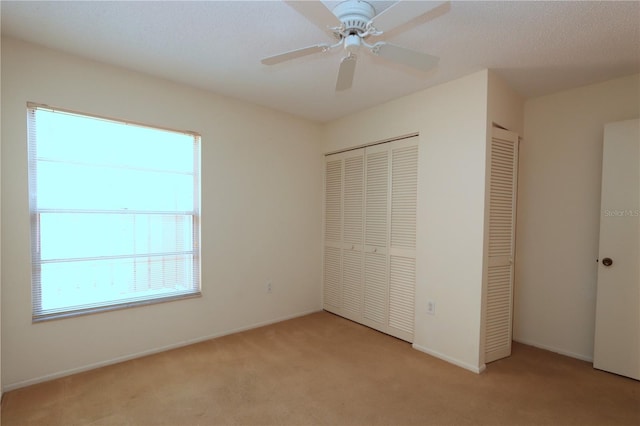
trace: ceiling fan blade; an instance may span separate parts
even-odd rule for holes
[[[290,51],[262,59],[261,62],[265,65],[272,65],[280,63],[286,61],[309,55],[326,51],[330,46],[326,44],[320,44]]]
[[[413,68],[423,71],[426,71],[436,66],[439,59],[438,57],[417,51],[385,42],[379,42],[374,44],[371,50],[373,54],[394,62],[406,65]]]
[[[336,91],[342,91],[351,88],[354,76],[356,63],[356,59],[357,59],[355,55],[350,55],[342,59],[339,70],[336,85]]]
[[[342,26],[340,20],[320,1],[299,1],[285,0],[285,3],[323,30],[326,31],[330,28]]]
[[[420,1],[404,1],[400,0],[383,11],[372,19],[371,23],[377,30],[385,32],[408,22],[442,5],[442,2]]]

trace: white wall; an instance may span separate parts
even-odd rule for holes
[[[2,366],[4,390],[97,365],[313,311],[320,310],[322,166],[319,125],[281,113],[129,71],[86,60],[10,39],[2,39],[2,246]],[[29,219],[27,183],[26,101],[31,101],[118,118],[200,132],[202,137],[202,298],[193,299],[35,324],[31,322]],[[273,279],[273,294],[265,294],[265,282]]]
[[[419,132],[419,157],[416,301],[414,347],[474,371],[482,369],[479,354],[482,282],[486,131],[487,123],[487,71],[481,71],[466,77],[401,98],[327,124],[325,128],[324,151],[329,152],[412,133]],[[428,299],[436,302],[436,315],[425,314]]]
[[[522,342],[586,360],[592,360],[597,269],[603,128],[605,123],[638,117],[640,113],[640,75],[634,75],[530,100],[525,103],[524,139],[520,146],[516,258],[514,339]]]

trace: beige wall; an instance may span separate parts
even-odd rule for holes
[[[488,74],[488,84],[489,86],[487,104],[488,102],[488,118],[489,126],[495,125],[516,133],[522,136],[524,131],[524,99],[509,87],[499,75],[494,71],[490,70]],[[487,137],[491,139],[491,128],[488,126],[488,133]]]
[[[475,372],[484,369],[482,323],[487,141],[494,123],[524,136],[520,151],[514,339],[588,360],[592,356],[602,137],[602,124],[639,116],[640,76],[632,76],[523,102],[494,72],[485,70],[322,125],[162,80],[12,40],[2,40],[2,130],[1,171],[2,317],[2,378],[5,389],[321,309],[321,250],[322,154],[416,132],[420,133],[415,347]],[[202,133],[202,212],[203,298],[188,300],[31,325],[29,224],[27,188],[25,102],[30,101]],[[436,315],[426,315],[426,300],[436,302]],[[273,279],[274,291],[270,296],[265,293],[265,282]]]
[[[517,228],[514,336],[516,340],[586,360],[592,360],[597,269],[603,128],[605,123],[638,117],[640,113],[640,75],[634,75],[529,100],[525,104],[524,139],[520,146],[520,162]]]
[[[474,371],[480,371],[479,345],[481,322],[481,312],[486,129],[487,123],[487,70],[404,97],[330,123],[325,128],[323,151],[330,152],[411,133],[419,132],[419,160],[417,250],[416,318],[414,347]],[[436,315],[426,313],[427,299],[436,302]]]
[[[2,375],[5,390],[62,374],[302,314],[320,309],[321,265],[322,160],[319,125],[284,114],[129,71],[82,59],[10,39],[2,39],[2,245],[5,249],[2,253]],[[196,131],[202,134],[202,275],[203,297],[194,299],[35,324],[31,323],[29,217],[27,185],[26,101],[31,101],[140,122]],[[266,280],[273,280],[273,294],[265,294]]]

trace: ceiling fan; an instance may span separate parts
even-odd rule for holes
[[[431,11],[441,3],[421,1],[398,1],[378,14],[371,4],[362,0],[348,0],[340,3],[331,11],[320,1],[284,1],[286,3],[322,29],[327,31],[338,40],[335,44],[322,43],[264,58],[261,62],[266,65],[272,65],[308,55],[327,52],[342,46],[347,54],[340,63],[336,86],[337,91],[347,90],[352,86],[357,57],[362,47],[374,55],[423,71],[433,68],[438,63],[438,57],[382,41],[370,44],[366,41],[368,37],[380,36],[391,30]]]

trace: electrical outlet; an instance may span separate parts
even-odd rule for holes
[[[434,315],[435,315],[435,310],[436,306],[434,301],[430,300],[428,300],[427,303],[427,314]]]
[[[266,286],[266,293],[272,293],[272,283],[271,281],[267,281]]]

